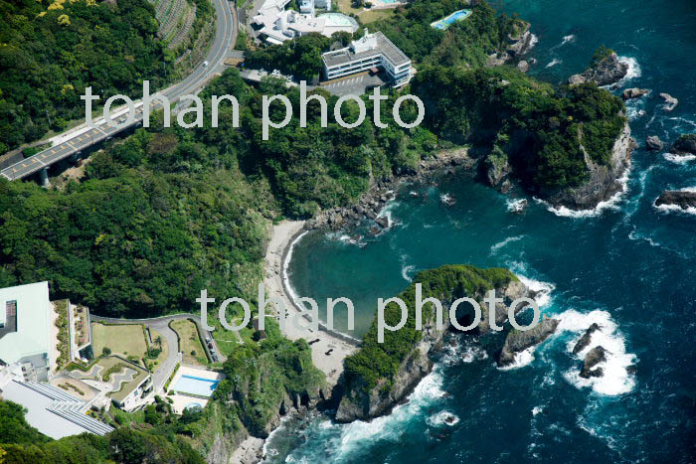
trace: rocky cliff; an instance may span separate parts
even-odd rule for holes
[[[563,206],[576,210],[594,209],[600,202],[608,200],[625,188],[624,184],[621,179],[625,174],[630,165],[631,155],[637,144],[631,136],[630,125],[626,123],[622,132],[615,142],[612,151],[609,163],[605,165],[596,163],[585,152],[585,162],[590,174],[588,180],[578,187],[570,188],[549,194],[545,199],[555,206]]]
[[[388,413],[394,406],[402,402],[423,377],[431,371],[433,364],[431,357],[442,348],[445,334],[454,330],[447,316],[450,304],[459,297],[468,296],[480,302],[488,290],[494,289],[496,296],[502,298],[504,303],[496,306],[496,321],[503,322],[507,317],[506,308],[515,299],[526,296],[532,296],[529,290],[509,271],[501,269],[479,269],[468,266],[447,266],[422,273],[414,280],[423,284],[423,298],[431,296],[443,302],[445,325],[439,329],[435,324],[434,312],[425,310],[423,330],[417,331],[414,327],[413,285],[398,296],[407,303],[409,310],[409,320],[404,328],[396,332],[386,332],[384,343],[378,344],[375,338],[375,323],[366,336],[361,351],[346,359],[346,369],[341,384],[343,388],[335,420],[346,422],[358,419],[364,420]],[[482,304],[482,322],[479,326],[479,333],[489,332],[487,306]],[[457,315],[462,325],[468,325],[470,315],[462,305]]]
[[[602,57],[595,60],[590,67],[582,73],[571,76],[569,79],[569,85],[576,85],[589,82],[593,82],[600,86],[606,86],[615,84],[627,76],[629,65],[621,61],[616,53],[612,51],[608,51]]]

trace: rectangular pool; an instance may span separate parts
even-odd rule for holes
[[[466,19],[470,15],[472,11],[467,9],[462,9],[464,10],[459,10],[451,14],[446,17],[434,22],[430,25],[436,29],[445,30],[450,26],[456,22]]]
[[[214,380],[198,377],[186,375],[182,375],[175,385],[174,390],[178,393],[194,395],[195,396],[209,398],[218,386],[220,382],[219,380]]]

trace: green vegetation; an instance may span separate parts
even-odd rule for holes
[[[376,319],[365,336],[360,351],[346,358],[344,375],[346,388],[354,392],[366,392],[381,383],[384,388],[389,388],[401,364],[413,350],[422,336],[422,331],[415,328],[415,283],[397,296],[403,300],[409,309],[407,322],[401,330],[384,333],[384,343],[377,343],[377,328]],[[517,277],[508,270],[499,268],[483,269],[462,265],[448,265],[436,269],[423,271],[413,280],[422,284],[424,298],[433,297],[443,302],[443,307],[449,307],[450,302],[463,297],[478,298],[483,296],[486,291],[504,286]],[[400,322],[401,311],[397,303],[389,303],[385,308],[384,319],[387,324],[395,326]],[[423,309],[423,322],[433,321],[435,316],[432,305],[426,305]]]
[[[88,434],[64,438],[59,440],[50,440],[26,423],[23,410],[20,406],[10,402],[0,401],[0,461],[4,464],[70,464],[74,463],[107,464],[116,462],[126,464],[158,463],[185,464],[204,464],[204,460],[191,446],[175,434],[165,421],[172,419],[165,413],[160,413],[162,424],[145,428],[123,427],[105,437]]]
[[[128,325],[110,325],[98,323],[92,323],[93,338],[93,347],[94,353],[99,354],[104,353],[104,349],[108,350],[108,354],[112,353],[121,355],[125,357],[130,356],[135,356],[139,359],[143,358],[147,353],[147,346],[143,326],[138,324]]]
[[[0,0],[0,82],[0,154],[25,142],[38,139],[49,130],[63,130],[71,120],[84,118],[84,104],[79,98],[86,86],[92,86],[94,92],[104,98],[118,93],[135,94],[142,79],[150,79],[155,87],[162,83],[169,65],[165,61],[162,45],[156,38],[158,27],[152,7],[147,0],[120,0],[116,2],[97,2],[93,0],[68,1]]]
[[[263,68],[270,72],[277,69],[296,78],[312,82],[317,80],[322,70],[322,63],[321,54],[328,49],[330,44],[334,42],[334,38],[328,38],[318,33],[311,33],[280,45],[247,52],[244,65],[253,68]],[[341,36],[348,35],[342,32]]]
[[[413,91],[426,103],[428,124],[443,137],[458,143],[469,141],[495,149],[502,139],[508,142],[497,152],[507,154],[518,178],[530,190],[535,192],[576,186],[586,179],[589,173],[582,148],[586,150],[592,160],[599,164],[607,164],[610,160],[612,147],[626,121],[621,114],[623,103],[616,97],[592,84],[558,88],[535,80],[515,69],[502,67],[465,70],[454,68],[432,67],[421,71],[414,80]]]
[[[58,328],[57,345],[59,355],[56,361],[57,369],[58,370],[66,366],[70,361],[70,349],[69,320],[68,312],[69,310],[69,300],[60,300],[53,302],[55,310],[58,314],[54,325]]]
[[[180,346],[180,350],[183,354],[183,359],[185,364],[200,365],[208,365],[208,360],[207,355],[195,323],[190,320],[178,320],[170,323],[170,327],[176,332],[179,338]]]
[[[292,342],[283,337],[274,320],[267,327],[268,338],[261,343],[240,345],[230,356],[225,364],[224,369],[227,378],[216,391],[216,397],[233,401],[234,410],[241,422],[249,432],[257,436],[264,436],[268,431],[268,425],[277,414],[281,403],[291,404],[294,398],[317,398],[319,389],[324,385],[324,375],[312,364],[310,347],[305,340]]]

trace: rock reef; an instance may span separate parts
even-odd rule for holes
[[[516,355],[528,349],[541,343],[554,333],[558,325],[559,321],[553,318],[545,318],[535,327],[527,331],[513,330],[507,336],[503,347],[497,361],[498,365],[502,367],[507,366],[514,363]]]
[[[662,193],[655,202],[655,206],[674,206],[686,211],[696,209],[696,191],[684,190],[679,190],[669,191],[669,190]]]
[[[360,353],[346,359],[346,369],[341,383],[342,389],[336,414],[336,421],[343,422],[370,419],[390,412],[393,407],[404,401],[413,388],[433,369],[432,357],[440,352],[445,343],[445,336],[455,331],[447,317],[443,328],[438,328],[433,320],[425,319],[420,338],[407,330],[387,333],[391,338],[385,338],[386,342],[381,344],[371,342],[369,332]],[[497,281],[494,294],[508,304],[513,300],[534,294],[509,271],[497,269],[482,270],[466,266],[445,266],[428,272],[422,279],[425,297],[432,296],[440,300],[446,308],[457,298],[461,296],[461,288],[477,289],[472,293],[463,292],[480,302],[486,293],[479,285],[490,278],[489,282]],[[503,321],[506,317],[505,304],[496,309],[496,320]],[[444,293],[428,294],[425,289],[443,285]],[[393,355],[393,345],[399,345],[405,351],[397,355]],[[489,333],[489,327],[482,323],[479,327],[479,334]],[[395,369],[375,367],[380,364],[393,365]],[[408,297],[411,287],[399,296]],[[482,321],[487,318],[487,313],[482,311]]]
[[[617,83],[626,77],[629,67],[627,63],[621,61],[616,53],[611,51],[604,57],[598,60],[589,68],[582,73],[571,76],[568,81],[570,85],[577,85],[590,82],[595,83],[600,86],[609,86]]]

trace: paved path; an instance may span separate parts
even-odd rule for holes
[[[22,179],[84,150],[140,123],[142,119],[142,103],[138,100],[134,123],[120,127],[110,127],[103,118],[95,119],[92,127],[85,123],[67,131],[51,139],[52,147],[27,158],[0,171],[0,175],[10,180]],[[225,69],[224,60],[235,45],[238,30],[236,9],[233,3],[223,0],[213,0],[216,13],[216,32],[215,37],[205,59],[207,67],[203,62],[181,81],[160,92],[173,102],[186,94],[194,94],[201,90],[217,73],[221,73]],[[112,119],[120,124],[126,121],[127,108],[120,108],[111,112]]]
[[[169,351],[168,356],[164,363],[152,374],[152,379],[155,393],[159,391],[163,388],[179,359],[178,354],[180,350],[176,333],[169,325],[172,321],[189,319],[194,321],[201,333],[208,337],[212,340],[213,346],[219,357],[221,362],[224,362],[225,358],[220,351],[211,333],[202,330],[199,316],[186,313],[155,318],[139,319],[110,318],[91,315],[91,322],[101,322],[111,324],[119,324],[123,325],[136,324],[142,324],[162,334],[169,346]],[[211,354],[204,338],[201,342],[207,353],[208,358],[211,359]]]

